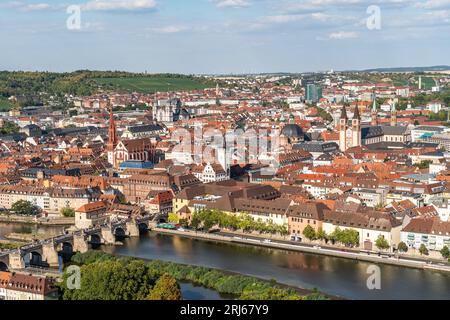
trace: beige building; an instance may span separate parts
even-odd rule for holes
[[[98,226],[103,224],[108,221],[108,216],[106,215],[107,209],[107,203],[101,201],[86,204],[78,208],[75,213],[75,226],[79,229],[86,229],[94,226]]]
[[[322,224],[322,229],[328,234],[333,233],[338,226],[341,230],[352,229],[359,233],[359,247],[368,250],[377,250],[375,243],[379,236],[385,237],[390,247],[397,246],[400,241],[400,235],[402,224],[400,220],[397,220],[387,213],[376,211],[364,212],[344,212],[328,211],[324,213],[324,220]]]
[[[17,186],[7,185],[0,187],[0,207],[6,209],[10,209],[14,203],[20,200],[29,201],[34,205],[49,213],[60,213],[61,209],[66,208],[77,208],[83,205],[97,200],[101,193],[86,189],[73,189],[51,188],[38,188],[31,186]]]

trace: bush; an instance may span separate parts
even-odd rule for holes
[[[75,210],[71,208],[67,207],[68,208],[62,208],[60,212],[61,212],[61,216],[62,215],[65,217],[75,217]]]
[[[150,295],[148,296],[148,300],[180,300],[182,299],[180,287],[175,278],[169,274],[165,274],[160,277],[151,291]]]
[[[444,259],[448,259],[450,256],[450,251],[448,247],[449,246],[444,246],[440,251],[441,254]]]
[[[408,251],[408,247],[404,242],[400,242],[398,245],[398,250],[401,252],[406,252]]]
[[[422,243],[419,249],[420,254],[423,255],[428,255],[428,251],[427,247],[423,244]]]

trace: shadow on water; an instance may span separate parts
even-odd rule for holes
[[[214,290],[206,288],[201,286],[197,286],[191,283],[187,282],[181,282],[180,284],[183,300],[232,300],[237,298],[232,295],[221,294]]]

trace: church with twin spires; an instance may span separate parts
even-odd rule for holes
[[[342,108],[338,126],[339,134],[339,146],[341,151],[344,152],[351,148],[384,143],[388,145],[401,147],[404,144],[410,142],[410,132],[407,126],[401,126],[397,124],[397,111],[394,102],[392,105],[390,113],[390,125],[378,125],[378,113],[375,99],[374,98],[371,113],[371,119],[370,124],[362,124],[361,118],[358,106],[356,105],[352,120],[350,120],[347,115],[347,111],[345,105]]]

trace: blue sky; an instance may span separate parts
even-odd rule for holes
[[[33,70],[68,71],[83,69],[191,73],[230,73],[297,72],[403,66],[418,66],[450,64],[450,0],[219,0],[29,0],[1,0],[0,5],[0,70]],[[79,5],[81,10],[81,30],[69,30],[65,24],[70,15],[66,11],[70,5]],[[370,30],[367,26],[367,8],[373,4],[380,8],[380,29]]]

